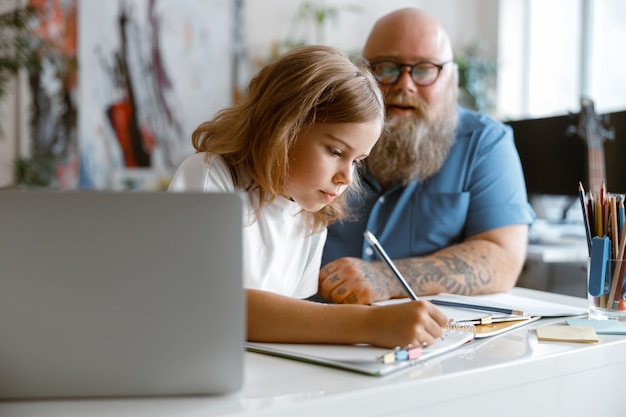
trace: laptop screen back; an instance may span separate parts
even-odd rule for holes
[[[41,192],[0,192],[0,399],[209,394],[220,394],[238,390],[242,384],[245,331],[245,309],[242,282],[242,199],[235,194],[185,193]]]

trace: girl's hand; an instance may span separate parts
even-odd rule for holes
[[[409,345],[416,346],[428,346],[443,335],[443,330],[448,323],[448,318],[442,311],[427,301],[411,301],[393,304],[372,306],[365,324],[368,328],[371,340],[367,343],[387,348],[404,347]]]

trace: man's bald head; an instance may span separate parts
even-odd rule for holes
[[[372,29],[364,47],[363,56],[370,61],[379,61],[383,59],[397,58],[402,57],[404,61],[408,60],[413,62],[424,61],[446,62],[453,58],[452,46],[448,35],[444,27],[438,20],[426,13],[416,8],[404,8],[392,12],[384,16],[377,21]]]

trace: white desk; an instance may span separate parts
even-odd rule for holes
[[[538,342],[534,331],[535,324],[491,338],[480,340],[447,356],[398,374],[379,378],[253,353],[246,353],[245,384],[241,392],[223,397],[178,398],[0,403],[0,417],[29,416],[63,417],[80,416],[101,417],[116,416],[188,417],[203,416],[385,416],[508,416],[617,416],[626,414],[626,407],[621,397],[625,386],[623,378],[626,374],[626,336],[601,335],[599,344],[554,343]],[[514,293],[586,307],[586,300],[520,288],[515,288]],[[562,323],[562,319],[540,320],[537,324]]]

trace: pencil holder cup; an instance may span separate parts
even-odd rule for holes
[[[608,319],[626,321],[626,260],[617,260],[595,255],[593,254],[588,258],[587,269],[588,314],[590,319]]]

